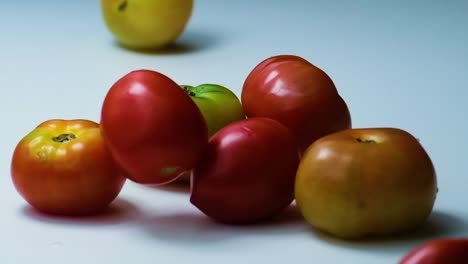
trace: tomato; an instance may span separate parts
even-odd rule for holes
[[[149,70],[139,70],[130,72],[118,80],[109,90],[104,100],[101,115],[101,125],[105,141],[113,157],[130,180],[139,183],[164,184],[173,181],[185,171],[191,170],[199,160],[208,142],[208,129],[203,117],[197,106],[187,94],[172,80],[161,73]]]
[[[245,119],[245,115],[240,101],[236,95],[229,89],[223,86],[215,84],[202,84],[197,86],[181,85],[184,90],[195,102],[203,115],[208,127],[209,137],[227,125],[233,122]]]
[[[193,0],[101,0],[101,8],[102,14],[105,24],[109,30],[120,43],[127,47],[137,49],[161,49],[173,43],[183,32],[192,14],[193,4]]]
[[[436,238],[428,241],[414,248],[410,251],[400,260],[399,264],[447,264],[451,263],[458,264],[468,264],[468,238]]]
[[[338,92],[332,80],[326,73],[303,58],[293,55],[278,55],[267,59],[258,64],[249,74],[244,83],[241,95],[241,100],[247,117],[268,117],[279,121],[293,131],[298,142],[301,153],[313,142],[324,135],[351,127],[351,116],[347,105]]]
[[[184,90],[192,99],[196,103],[206,122],[208,127],[208,136],[210,137],[222,128],[229,124],[246,118],[240,101],[236,95],[229,89],[223,86],[215,84],[202,84],[197,86],[181,85]],[[179,179],[183,182],[189,183],[191,175],[190,171],[186,172]]]
[[[295,196],[298,207],[305,218],[312,226],[336,236],[344,238],[358,238],[370,235],[383,235],[401,232],[415,228],[424,222],[431,213],[436,197],[437,187],[435,171],[433,164],[429,156],[417,139],[408,132],[397,128],[361,128],[344,130],[327,135],[314,142],[306,151],[303,156],[297,172],[295,187]]]
[[[217,221],[229,224],[242,224],[259,222],[268,219],[277,215],[293,201],[294,181],[299,159],[295,140],[287,128],[277,121],[266,118],[252,118],[232,123],[223,128],[210,138],[206,152],[198,165],[194,168],[192,176],[192,190],[190,199],[191,203],[208,216]]]
[[[46,213],[66,215],[81,215],[98,213],[106,208],[119,194],[125,182],[125,178],[120,172],[104,144],[98,123],[88,120],[67,120],[51,119],[40,124],[20,141],[15,148],[11,163],[11,174],[14,185],[19,194],[33,207]]]

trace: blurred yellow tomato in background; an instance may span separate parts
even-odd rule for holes
[[[108,29],[123,46],[134,49],[160,49],[165,47],[174,42],[184,31],[192,14],[193,4],[193,0],[101,0],[101,9],[104,21]]]

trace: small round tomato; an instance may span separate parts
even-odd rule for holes
[[[127,47],[137,49],[161,49],[173,43],[184,31],[192,14],[193,4],[193,0],[101,0],[101,6],[102,16],[106,26],[109,30],[120,43]]]
[[[313,142],[324,135],[351,127],[351,117],[346,103],[338,93],[333,81],[325,72],[299,56],[289,55],[278,55],[264,60],[251,71],[244,83],[241,96],[241,100],[247,117],[268,117],[279,121],[292,130],[298,142],[300,150],[303,151]]]
[[[252,223],[268,219],[278,214],[293,201],[294,183],[296,170],[299,163],[299,156],[296,143],[292,135],[287,128],[277,121],[266,118],[252,118],[232,123],[223,128],[211,137],[206,151],[202,159],[192,172],[192,191],[190,201],[206,215],[217,221],[229,224],[241,224]]]
[[[163,184],[176,180],[184,172],[192,169],[200,159],[208,141],[208,131],[206,123],[198,107],[177,83],[161,73],[149,70],[137,70],[127,74],[117,81],[109,90],[104,100],[101,116],[101,125],[105,141],[112,155],[120,167],[125,171],[128,178],[136,183]]]
[[[399,264],[447,264],[451,263],[458,264],[468,264],[468,238],[437,238],[426,242],[413,249],[409,252],[400,260]]]
[[[117,196],[120,192],[126,179],[120,172],[107,149],[103,141],[98,123],[88,120],[64,120],[52,119],[42,123],[20,141],[15,148],[11,163],[11,174],[14,185],[19,193],[31,206],[46,213],[68,215],[80,215],[97,213],[106,208]]]

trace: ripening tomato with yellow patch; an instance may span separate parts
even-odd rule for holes
[[[77,119],[72,120],[52,119],[41,123],[24,137],[20,141],[15,148],[11,162],[11,176],[15,187],[19,194],[34,208],[45,213],[65,215],[82,215],[100,213],[117,197],[124,185],[126,179],[112,158],[104,143],[99,124],[91,120]]]

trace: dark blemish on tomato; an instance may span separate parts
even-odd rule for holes
[[[121,12],[125,11],[126,7],[127,7],[128,3],[127,1],[123,1],[118,7],[118,10]]]

